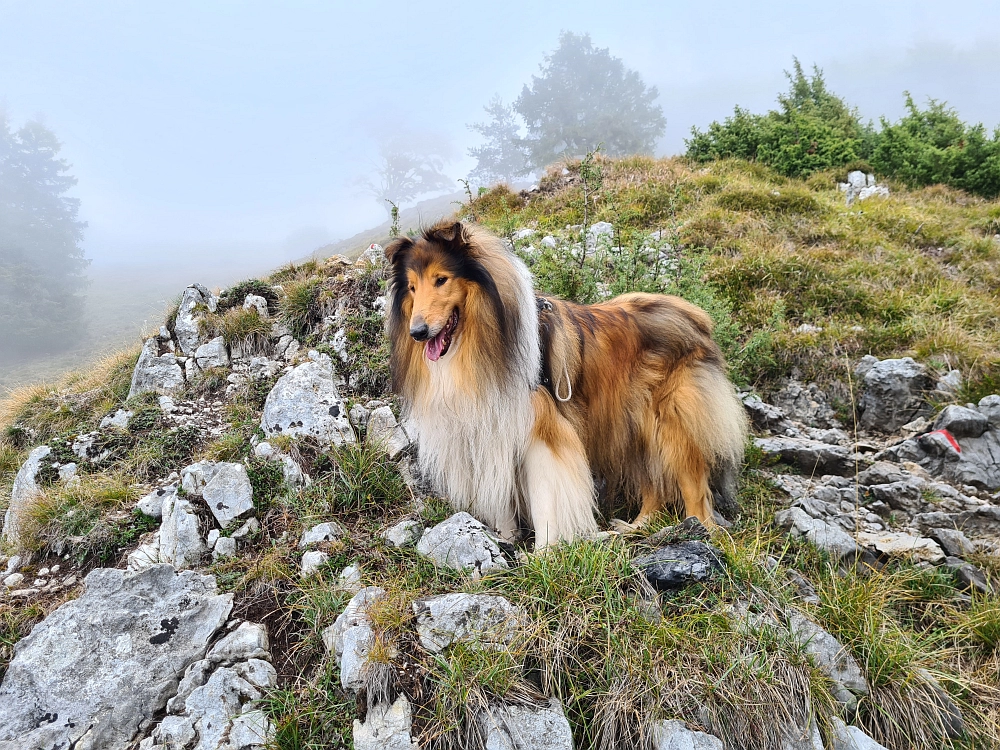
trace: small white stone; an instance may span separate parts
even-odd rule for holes
[[[305,532],[303,534],[299,544],[299,549],[304,549],[310,545],[334,540],[341,537],[347,533],[345,529],[336,522],[332,521],[318,524]]]
[[[213,547],[213,560],[218,560],[227,557],[232,557],[236,555],[237,549],[237,540],[231,537],[219,537]]]
[[[361,571],[357,565],[351,565],[344,568],[338,577],[338,585],[343,589],[353,594],[355,594],[362,589],[361,576]]]
[[[3,582],[4,586],[10,589],[14,588],[22,583],[25,577],[22,573],[14,573],[4,578]]]
[[[328,561],[330,556],[324,552],[316,550],[312,550],[303,554],[301,566],[301,574],[304,578],[309,577],[316,573],[320,567]]]

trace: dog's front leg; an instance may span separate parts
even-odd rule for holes
[[[584,445],[570,423],[561,415],[548,391],[538,387],[533,395],[535,419],[528,447],[522,465],[522,478],[525,497],[535,536],[536,551],[559,541],[569,541],[579,536],[588,536],[596,533],[594,487]]]

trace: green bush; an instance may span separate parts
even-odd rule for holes
[[[906,97],[907,115],[893,125],[884,118],[871,155],[871,162],[876,171],[896,178],[911,186],[922,186],[941,183],[987,197],[1000,196],[1000,128],[989,138],[982,124],[970,126],[960,120],[956,111],[931,98],[926,109],[921,110],[907,92]]]
[[[863,156],[871,130],[861,125],[857,112],[846,105],[843,100],[827,90],[821,71],[816,67],[811,78],[805,74],[799,62],[794,60],[794,73],[786,73],[790,83],[790,91],[778,98],[780,109],[771,111],[766,115],[755,115],[738,107],[723,123],[713,122],[704,133],[692,127],[692,137],[688,142],[687,156],[700,162],[731,158],[759,161],[772,167],[781,174],[799,177],[846,164]]]

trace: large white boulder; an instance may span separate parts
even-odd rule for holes
[[[262,417],[261,426],[266,435],[312,436],[322,444],[328,446],[355,442],[356,438],[348,417],[347,405],[339,395],[335,384],[332,362],[327,355],[319,355],[314,359],[297,366],[280,378],[267,396]]]
[[[214,577],[190,571],[178,572],[168,565],[155,565],[133,575],[117,569],[96,569],[87,576],[82,596],[57,608],[18,643],[0,689],[0,750],[25,750],[29,748],[123,748],[164,709],[189,664],[203,658],[213,635],[225,624],[232,607],[232,596],[218,594]]]
[[[545,707],[494,705],[479,713],[477,719],[486,738],[485,750],[573,750],[574,746],[571,729],[560,702],[553,697]]]

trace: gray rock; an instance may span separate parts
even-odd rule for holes
[[[237,553],[237,539],[230,537],[220,537],[213,546],[212,555],[213,561],[217,561],[229,557],[234,557]]]
[[[889,433],[922,416],[928,416],[932,410],[926,400],[926,394],[934,388],[934,382],[923,365],[916,363],[911,357],[899,359],[886,359],[873,364],[864,375],[861,398],[858,405],[860,413],[860,423],[864,428]]]
[[[214,578],[189,571],[177,572],[169,565],[156,565],[133,575],[117,569],[96,569],[87,576],[82,596],[59,607],[19,642],[0,690],[0,750],[29,750],[60,747],[93,748],[123,748],[131,741],[142,724],[150,722],[164,708],[188,665],[204,657],[211,637],[226,622],[233,604],[231,595],[217,595]]]
[[[964,558],[975,552],[975,547],[965,534],[960,530],[952,528],[939,528],[931,529],[929,536],[937,542],[948,556]]]
[[[378,407],[370,413],[367,424],[366,442],[382,445],[389,458],[394,459],[410,445],[411,441],[404,429],[397,421],[390,407],[386,405]]]
[[[238,540],[242,540],[247,538],[254,534],[258,533],[261,529],[260,522],[254,517],[250,517],[235,531],[231,535],[232,538]]]
[[[841,528],[821,519],[813,518],[800,508],[791,508],[775,513],[775,521],[778,526],[788,530],[792,538],[803,539],[829,554],[836,560],[853,558],[858,552],[858,547],[852,538]]]
[[[347,530],[337,522],[331,521],[318,524],[304,532],[299,543],[299,548],[304,549],[311,545],[334,540],[342,537],[347,534]]]
[[[747,393],[740,396],[747,414],[755,428],[759,430],[769,430],[781,428],[788,424],[787,415],[779,408],[762,401],[757,394]]]
[[[478,714],[477,721],[485,738],[484,750],[573,750],[574,746],[571,729],[560,702],[553,697],[545,707],[492,705]]]
[[[710,545],[700,541],[687,541],[665,546],[648,555],[636,558],[631,563],[642,572],[653,586],[662,590],[682,587],[690,583],[706,580],[714,573],[723,569],[721,552]]]
[[[160,531],[158,530],[147,537],[128,555],[126,569],[130,572],[135,572],[163,562],[160,558]]]
[[[121,429],[125,429],[128,425],[130,419],[134,416],[134,412],[123,409],[118,409],[114,414],[104,417],[99,424],[100,429],[114,428]]]
[[[300,465],[289,455],[278,450],[270,443],[265,440],[254,446],[254,453],[257,457],[276,462],[280,464],[284,481],[293,487],[311,484],[310,478],[304,474]]]
[[[963,381],[960,370],[951,370],[938,379],[935,390],[949,397],[954,397],[958,393]]]
[[[909,513],[915,513],[919,511],[923,503],[923,482],[917,481],[911,478],[905,481],[894,482],[889,484],[879,484],[868,486],[868,491],[874,499],[886,504],[891,508]]]
[[[883,746],[855,726],[847,726],[838,716],[831,716],[830,721],[830,744],[831,750],[888,750]]]
[[[201,494],[222,529],[226,529],[235,520],[253,511],[253,490],[246,469],[242,464],[225,462],[219,462],[213,467],[211,476],[202,489]]]
[[[3,585],[9,589],[15,589],[24,581],[25,577],[22,573],[17,572],[6,576],[3,580]]]
[[[422,646],[430,653],[438,653],[455,642],[466,641],[489,647],[506,646],[512,642],[525,617],[523,612],[501,596],[478,594],[451,593],[413,601],[412,608],[417,621],[416,628]]]
[[[930,697],[941,719],[945,730],[949,738],[954,739],[962,738],[966,733],[965,723],[961,710],[948,693],[939,683],[933,675],[925,669],[921,668],[915,671],[916,677],[925,684],[930,692]],[[923,710],[928,711],[930,705]]]
[[[949,451],[940,467],[940,474],[950,482],[960,485],[969,485],[992,492],[1000,488],[1000,430],[990,428],[978,437],[966,437],[959,440],[961,453],[956,455],[953,451]],[[930,435],[939,435],[942,433],[933,433]],[[931,436],[922,436],[923,439]]]
[[[159,355],[159,344],[157,338],[149,338],[144,344],[132,376],[128,398],[131,398],[141,393],[152,391],[163,395],[170,395],[183,387],[185,382],[184,372],[175,355],[169,352]]]
[[[889,484],[906,481],[914,476],[908,472],[897,463],[885,461],[877,461],[858,474],[857,480],[858,484],[865,486]]]
[[[860,468],[867,464],[867,460],[850,453],[847,448],[810,439],[787,437],[771,437],[754,439],[756,446],[767,455],[794,466],[807,475],[818,475],[829,474],[841,476],[854,476]]]
[[[30,510],[42,493],[38,484],[39,474],[42,468],[42,463],[51,453],[49,446],[40,446],[33,449],[16,474],[11,491],[9,504],[4,516],[3,531],[3,540],[15,549],[20,549],[24,541],[22,535]]]
[[[782,745],[782,750],[825,750],[821,735],[815,717],[813,716],[806,727],[801,727],[792,731],[790,735],[786,737]]]
[[[834,636],[799,612],[793,612],[789,617],[789,630],[797,642],[811,658],[814,664],[831,680],[834,686],[834,697],[842,704],[852,708],[856,705],[857,697],[867,695],[869,691],[869,686],[859,665],[853,657]]]
[[[325,552],[317,550],[312,550],[304,553],[301,562],[301,575],[305,578],[313,575],[329,560],[330,556]]]
[[[962,406],[952,405],[946,407],[938,416],[933,425],[934,430],[948,430],[955,438],[975,438],[981,436],[989,426],[988,418],[979,411]]]
[[[959,588],[963,590],[973,590],[982,594],[996,594],[995,589],[982,571],[974,565],[957,557],[948,556],[945,560],[943,567],[952,573]]]
[[[303,363],[281,377],[267,397],[264,408],[261,426],[266,435],[281,434],[293,436],[306,435],[314,437],[323,445],[339,445],[355,442],[355,436],[348,417],[346,404],[340,397],[335,386],[332,365],[328,356],[322,355],[315,360]]]
[[[194,730],[197,742],[191,750],[220,750],[230,746],[227,737],[235,719],[243,713],[245,706],[264,696],[260,690],[238,674],[234,668],[221,667],[212,674],[204,685],[194,689],[185,701],[185,716]],[[163,722],[153,737],[164,741]],[[166,717],[175,720],[181,717]],[[168,739],[164,744],[171,745]]]
[[[244,310],[255,309],[261,319],[266,319],[269,317],[267,302],[265,298],[261,296],[252,294],[248,294],[245,298],[242,306]]]
[[[170,493],[163,503],[162,519],[159,531],[159,562],[168,563],[179,569],[194,567],[200,563],[202,557],[207,551],[207,547],[200,533],[199,520],[191,503],[186,499]]]
[[[471,569],[474,574],[482,574],[492,570],[501,570],[509,567],[499,548],[496,538],[484,525],[464,511],[455,514],[441,523],[426,531],[415,547],[418,552],[432,559],[438,566],[460,570]]]
[[[418,521],[410,519],[406,519],[394,525],[381,534],[389,543],[398,548],[406,547],[415,545],[420,539],[425,531],[422,523]]]
[[[233,631],[217,642],[209,651],[206,659],[215,664],[233,664],[238,661],[245,661],[251,659],[270,659],[269,642],[266,627],[261,624],[250,622],[243,622]]]
[[[344,689],[357,690],[364,686],[363,672],[374,638],[374,633],[366,610],[371,604],[385,595],[385,590],[378,587],[368,587],[363,589],[354,596],[332,625],[325,629],[322,634],[322,639],[327,650],[335,655],[339,662],[341,673],[341,684]]]
[[[541,246],[546,248],[553,249],[557,247],[557,241],[555,237],[551,235],[545,235],[540,241]]]
[[[183,354],[191,356],[204,341],[204,336],[201,331],[201,321],[204,316],[202,311],[215,312],[218,299],[208,289],[199,284],[193,284],[184,290],[178,310],[174,328],[174,335]]]
[[[888,557],[899,557],[909,559],[916,562],[925,562],[936,563],[942,561],[945,556],[939,545],[931,539],[922,537],[916,537],[907,533],[884,531],[876,533],[858,531],[856,535],[858,544],[876,549],[880,553]]]
[[[786,383],[772,398],[774,405],[783,411],[789,418],[803,423],[812,427],[827,428],[835,428],[840,426],[834,411],[829,405],[826,393],[815,383],[805,384],[792,380]]]
[[[1000,395],[990,395],[981,399],[977,406],[978,411],[986,417],[989,427],[993,429],[1000,429]]]
[[[169,485],[157,489],[142,498],[137,502],[136,507],[139,511],[146,515],[156,519],[161,519],[163,512],[163,505],[168,496],[176,495],[177,485]]]
[[[404,695],[400,695],[392,705],[380,704],[369,709],[364,722],[355,719],[353,725],[353,750],[419,750],[419,745],[413,741],[410,734],[412,721],[411,709],[409,703]]]
[[[364,431],[367,427],[370,412],[363,404],[353,404],[349,411],[349,419],[352,425],[359,431]]]
[[[683,722],[674,720],[656,722],[653,726],[652,732],[653,750],[723,750],[724,746],[720,739],[712,735],[697,731],[689,730]]]
[[[194,357],[199,368],[203,370],[211,368],[222,367],[227,367],[230,363],[230,358],[228,349],[226,345],[224,337],[219,336],[199,346],[195,352]]]

